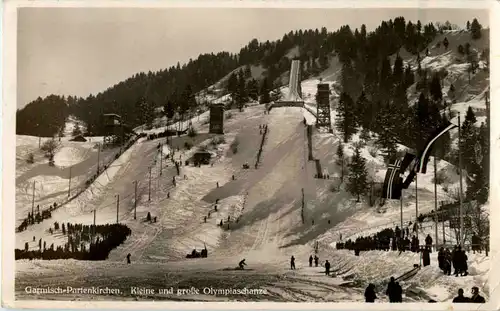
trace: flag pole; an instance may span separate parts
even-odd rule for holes
[[[403,190],[401,190],[400,203],[400,216],[401,228],[401,232],[403,229]]]
[[[460,183],[459,196],[459,216],[460,224],[459,235],[459,239],[458,243],[461,247],[462,245],[464,232],[463,231],[463,197],[462,190],[463,186],[462,175],[462,162],[460,146],[461,144],[461,130],[460,113],[458,113],[458,144],[459,176]]]
[[[416,220],[415,218],[416,226],[416,234],[417,240],[419,237],[419,231],[418,212],[418,173],[415,173],[415,189],[416,207]]]
[[[437,252],[438,248],[438,213],[437,206],[438,208],[437,195],[437,163],[436,156],[434,156],[434,190],[435,206],[435,210],[434,208],[435,214],[434,212],[435,224],[435,249]]]

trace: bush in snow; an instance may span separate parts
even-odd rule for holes
[[[45,156],[48,158],[53,157],[55,154],[58,144],[55,139],[49,139],[51,140],[47,140],[41,147],[41,150],[45,152]]]
[[[378,154],[379,150],[376,146],[371,146],[373,147],[369,147],[368,150],[369,154],[373,157],[376,158]]]
[[[29,153],[26,160],[27,163],[32,164],[34,163],[34,157],[33,153]]]
[[[449,180],[444,172],[437,172],[436,177],[435,179],[433,176],[432,180],[433,184],[434,182],[439,185],[440,185],[447,182]]]
[[[196,130],[192,127],[190,128],[189,128],[188,132],[188,136],[192,138],[193,137],[194,137],[198,134]]]
[[[184,147],[186,150],[190,150],[192,147],[192,143],[191,143],[187,141],[184,143]]]
[[[54,157],[54,155],[50,155],[49,158],[49,166],[55,166]]]
[[[227,120],[232,119],[233,115],[231,112],[227,112],[225,117],[226,117]]]
[[[216,137],[213,137],[211,140],[210,144],[214,147],[218,146],[217,145],[225,143],[226,141],[224,136],[220,136]]]
[[[231,151],[234,153],[232,154],[236,154],[238,151],[239,142],[237,138],[235,138],[231,144]]]
[[[360,134],[360,139],[364,141],[365,141],[365,143],[369,141],[371,139],[369,130],[365,128],[363,128]]]

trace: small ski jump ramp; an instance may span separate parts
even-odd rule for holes
[[[300,60],[292,60],[290,72],[289,83],[289,92],[285,95],[284,100],[280,101],[274,103],[271,108],[287,106],[302,107],[304,106],[304,102],[301,97],[300,82]]]

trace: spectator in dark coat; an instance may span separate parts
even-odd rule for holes
[[[472,297],[470,298],[470,302],[475,303],[485,303],[485,298],[480,295],[479,296],[479,291],[478,287],[474,286],[473,288],[472,286]]]
[[[365,302],[373,303],[377,297],[375,291],[375,285],[371,283],[370,283],[366,289],[365,292],[364,297],[365,295]]]
[[[458,296],[454,298],[452,302],[455,303],[465,303],[470,302],[470,300],[469,298],[464,296],[464,292],[462,288],[461,287],[458,291]]]
[[[430,235],[429,233],[425,239],[426,248],[427,247],[429,247],[429,249],[432,245],[432,241],[433,243],[432,237]]]
[[[396,282],[395,285],[395,296],[396,302],[402,302],[402,288],[400,284],[398,283],[400,282]]]
[[[392,304],[392,302],[397,302],[396,295],[396,285],[394,277],[391,277],[390,282],[389,282],[387,287],[386,294],[389,298],[389,300]]]
[[[423,265],[424,267],[430,265],[430,246],[426,246],[424,250],[423,249],[422,257]]]
[[[461,250],[460,257],[460,263],[462,276],[467,276],[468,274],[468,266],[467,262],[468,258],[464,250]]]
[[[325,273],[328,277],[330,274],[330,268],[331,266],[328,260],[326,260],[325,265]]]

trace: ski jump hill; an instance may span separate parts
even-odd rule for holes
[[[304,107],[304,102],[301,96],[300,79],[300,60],[292,60],[290,72],[289,83],[289,90],[288,94],[285,94],[284,100],[273,103],[270,108],[281,107],[285,106],[294,107]]]

